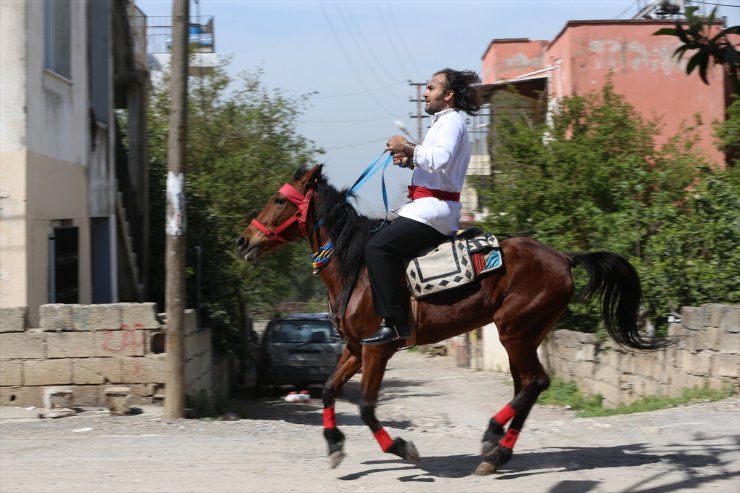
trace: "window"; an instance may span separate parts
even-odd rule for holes
[[[44,0],[44,68],[52,71],[66,78],[71,80],[71,0]]]
[[[79,243],[77,227],[54,227],[50,239],[49,254],[50,258],[49,283],[49,302],[73,304],[79,302]]]

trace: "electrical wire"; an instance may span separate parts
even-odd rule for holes
[[[368,43],[359,24],[357,22],[351,10],[347,4],[337,4],[344,6],[347,16],[353,27],[353,29],[349,27],[340,10],[340,14],[349,32],[356,34],[360,42],[355,44],[359,47],[361,43],[367,51],[374,62],[366,64],[376,78],[382,82],[382,78],[378,76],[373,67],[380,67],[386,76],[385,80],[392,80],[396,77],[388,70],[379,57],[377,57],[370,43]],[[388,92],[399,99],[405,99],[405,96],[399,96],[389,89]]]
[[[343,120],[303,120],[299,119],[298,121],[301,123],[312,123],[331,124],[348,123],[365,122],[385,120],[387,121],[387,115],[382,117],[373,118],[365,119]]]
[[[312,97],[311,100],[331,99],[335,98],[351,96],[368,93],[369,92],[373,92],[385,89],[396,86],[401,84],[405,84],[405,82],[396,82],[396,83],[389,85],[377,88],[364,90],[365,91],[359,91],[348,93],[339,94],[333,95]]]
[[[368,144],[380,142],[387,141],[387,137],[382,139],[377,139],[369,141],[339,146],[334,147],[324,148],[324,150],[334,150],[338,149],[351,147],[355,147]]]
[[[328,24],[331,31],[338,45],[348,64],[357,77],[360,82],[365,89],[368,90],[368,94],[378,106],[380,108],[390,116],[395,117],[392,112],[387,109],[373,94],[366,85],[362,76],[352,62],[352,60],[342,43],[337,33],[331,20],[320,0],[318,4],[321,11]]]

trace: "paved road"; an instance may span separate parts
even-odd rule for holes
[[[245,408],[250,418],[236,421],[206,420],[164,420],[160,408],[146,407],[141,415],[116,417],[99,410],[87,410],[77,416],[52,420],[29,417],[27,410],[0,408],[0,493],[91,492],[122,493],[191,492],[195,493],[268,492],[484,492],[499,491],[536,493],[637,492],[666,493],[684,491],[740,492],[740,399],[735,398],[641,414],[603,418],[578,418],[570,411],[537,405],[518,441],[515,456],[500,474],[484,477],[470,475],[479,462],[479,443],[488,418],[511,397],[511,383],[506,376],[457,368],[449,358],[429,357],[405,351],[392,359],[378,413],[390,434],[415,442],[423,458],[417,466],[382,453],[359,418],[355,404],[358,382],[351,381],[343,399],[337,405],[337,423],[347,436],[346,459],[337,469],[329,470],[321,430],[321,400],[289,404],[278,399],[252,399]]]

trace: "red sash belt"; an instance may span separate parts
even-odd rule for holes
[[[441,200],[452,201],[460,201],[460,193],[446,191],[426,188],[427,187],[415,186],[408,186],[409,191],[408,198],[415,199],[427,197],[434,197]]]

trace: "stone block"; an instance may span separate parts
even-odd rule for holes
[[[197,315],[197,311],[193,309],[186,309],[184,312],[184,329],[186,336],[194,333],[198,331]]]
[[[160,355],[150,355],[142,357],[129,357],[121,359],[123,376],[123,382],[128,383],[164,383],[167,370],[166,355],[162,354]]]
[[[600,393],[604,399],[604,403],[605,407],[615,407],[622,403],[622,395],[623,391],[618,387],[610,385],[603,385],[599,387]]]
[[[704,325],[704,309],[701,307],[688,307],[686,306],[681,308],[682,325],[687,329],[692,330],[700,330]]]
[[[721,330],[716,326],[711,326],[711,325],[694,334],[694,338],[695,348],[698,350],[717,350],[720,346],[720,342]]]
[[[705,317],[707,325],[711,327],[719,328],[725,311],[727,309],[727,305],[717,304],[706,304],[705,307]]]
[[[23,381],[24,385],[31,386],[67,385],[72,383],[71,365],[68,359],[49,359],[45,360],[27,360],[23,361]]]
[[[651,356],[644,353],[636,353],[633,358],[633,373],[643,376],[650,377],[653,375],[653,370],[655,366],[659,364],[656,359]]]
[[[576,352],[575,357],[575,361],[590,361],[592,362],[596,360],[596,348],[594,344],[583,344]]]
[[[711,375],[712,370],[713,352],[707,351],[702,351],[694,355],[694,357],[687,361],[688,365],[685,369],[686,372],[692,375],[703,377],[707,377]]]
[[[45,349],[44,335],[37,329],[30,329],[25,332],[19,333],[0,333],[0,359],[40,359],[44,358],[44,347]]]
[[[740,377],[740,357],[734,354],[718,353],[713,356],[713,367],[716,368],[715,372],[715,376],[736,378]]]
[[[740,332],[720,331],[719,337],[720,339],[719,349],[722,353],[738,355],[738,359],[740,359]]]
[[[121,358],[83,358],[70,360],[72,369],[72,382],[77,385],[87,385],[117,383],[123,383],[122,375]]]
[[[145,347],[144,334],[144,330],[131,328],[124,325],[124,330],[106,331],[96,331],[96,356],[105,357],[138,356],[143,356]]]
[[[65,304],[48,304],[40,306],[40,325],[42,330],[47,331],[69,331],[74,330],[74,323],[72,317],[72,311],[73,305]]]
[[[47,358],[79,358],[92,357],[96,356],[95,341],[95,332],[60,332],[58,333],[46,333],[46,340]]]
[[[18,386],[22,385],[22,367],[21,360],[0,360],[0,386]]]
[[[99,304],[95,305],[73,305],[72,310],[72,317],[75,330],[82,331],[107,330],[113,330],[120,329],[122,323],[120,306],[117,304]]]
[[[21,406],[25,407],[30,406],[43,407],[43,387],[0,387],[0,405],[17,406]]]
[[[136,329],[156,329],[160,327],[160,324],[156,318],[156,303],[151,302],[149,303],[124,303],[120,304],[122,318],[121,323],[129,328]]]
[[[719,326],[723,332],[740,332],[740,305],[733,305],[731,306],[726,306],[726,308],[722,314],[722,319]]]
[[[22,332],[26,330],[27,326],[27,316],[28,308],[25,306],[20,306],[18,307],[10,307],[0,308],[0,333],[11,332]]]
[[[595,372],[595,379],[604,383],[611,386],[618,387],[621,380],[621,372],[615,368],[607,366],[598,366]]]
[[[130,387],[119,386],[115,387],[105,387],[104,392],[107,406],[111,415],[126,415],[130,410],[131,393],[130,392]]]
[[[72,387],[74,394],[74,401],[77,406],[96,407],[104,405],[103,386],[97,385],[76,385]]]
[[[603,356],[602,360],[604,364],[612,368],[621,368],[621,362],[622,356],[619,352],[615,351],[607,351]]]

